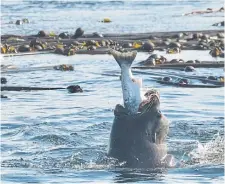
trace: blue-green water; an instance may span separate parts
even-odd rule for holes
[[[115,168],[114,162],[105,157],[109,140],[110,129],[113,121],[113,109],[117,103],[122,103],[122,94],[118,76],[106,76],[101,74],[119,72],[119,68],[113,58],[108,55],[76,55],[69,57],[50,54],[46,55],[6,58],[1,60],[1,64],[13,64],[21,68],[62,64],[73,64],[76,71],[64,72],[51,70],[45,71],[35,71],[23,73],[6,74],[2,76],[7,77],[9,85],[66,87],[73,84],[79,84],[86,92],[79,94],[69,94],[65,90],[22,92],[2,92],[10,98],[1,100],[1,183],[129,183],[223,183],[224,177],[224,166],[220,159],[224,155],[218,150],[223,150],[223,144],[220,140],[222,136],[216,136],[218,132],[223,135],[224,127],[224,88],[208,89],[193,89],[169,87],[158,84],[147,75],[138,75],[144,79],[144,88],[154,87],[160,91],[161,97],[162,110],[171,122],[169,135],[167,140],[169,152],[175,155],[178,160],[199,156],[199,161],[180,168],[173,168],[161,173],[156,173],[149,170],[142,170],[122,168]],[[2,15],[1,30],[2,34],[10,33],[19,34],[35,34],[41,29],[58,33],[62,31],[74,32],[77,27],[82,26],[86,32],[135,32],[179,30],[212,29],[211,24],[222,20],[222,14],[184,17],[180,14],[210,7],[221,8],[222,1],[104,1],[4,1],[2,3]],[[186,60],[190,59],[213,60],[207,51],[184,51],[179,55],[173,55],[168,57],[180,57]],[[195,72],[200,75],[223,75],[224,70],[220,69],[199,69]],[[21,18],[28,18],[32,23],[19,26],[6,23]],[[109,17],[114,21],[109,24],[102,24],[97,21],[105,17]],[[147,54],[139,53],[136,59],[136,63],[147,58]],[[174,71],[160,71],[156,72],[175,72]],[[202,148],[202,144],[207,144]]]

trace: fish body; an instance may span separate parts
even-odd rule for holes
[[[138,111],[139,106],[142,100],[141,96],[141,92],[142,80],[140,79],[135,79],[132,74],[131,70],[131,66],[137,54],[137,52],[136,51],[123,53],[113,50],[111,50],[111,53],[117,62],[121,69],[121,81],[123,96],[124,106],[126,110],[127,110],[129,114],[136,114]]]

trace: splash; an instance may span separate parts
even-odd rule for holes
[[[216,134],[211,141],[208,142],[204,144],[202,144],[198,142],[198,147],[192,151],[187,155],[191,157],[191,162],[194,164],[223,164],[224,162],[224,135],[222,135]]]

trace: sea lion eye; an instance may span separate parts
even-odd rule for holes
[[[159,119],[162,115],[161,111],[159,110],[157,110],[157,116]]]

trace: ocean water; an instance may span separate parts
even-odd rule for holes
[[[167,140],[169,152],[175,156],[177,160],[186,160],[185,166],[178,168],[172,168],[160,171],[123,168],[116,167],[114,160],[106,157],[110,131],[113,119],[113,110],[115,105],[122,102],[121,86],[118,75],[120,70],[112,56],[106,55],[75,55],[69,57],[51,54],[44,55],[2,58],[0,64],[13,64],[20,68],[66,64],[72,64],[76,70],[69,72],[63,72],[51,70],[40,70],[28,72],[1,74],[8,79],[8,85],[52,87],[64,87],[77,84],[84,88],[84,93],[76,94],[69,94],[66,90],[19,92],[1,92],[9,98],[1,100],[1,183],[124,183],[220,183],[224,182],[224,165],[223,161],[224,147],[224,88],[209,89],[189,88],[180,88],[161,85],[155,82],[150,74],[134,74],[143,78],[143,90],[150,88],[155,88],[159,90],[161,97],[161,105],[162,111],[170,121],[170,130]],[[208,29],[215,29],[211,25],[216,22],[222,21],[223,17],[221,13],[185,17],[180,15],[195,10],[203,10],[209,7],[216,8],[222,7],[224,1],[199,1],[195,0],[161,1],[69,1],[9,1],[3,0],[1,8],[2,13],[1,28],[1,34],[35,34],[42,29],[59,33],[63,31],[74,32],[77,27],[82,27],[87,33],[98,32],[102,33],[168,31]],[[178,55],[166,56],[171,58],[213,60],[207,51],[183,51]],[[224,70],[220,68],[215,69],[199,69],[192,75],[223,75]],[[32,23],[17,26],[8,22],[27,17]],[[145,53],[138,53],[135,63],[144,60],[149,56]],[[162,74],[169,73],[182,74],[182,71],[162,70],[153,70]],[[104,24],[97,22],[105,17],[110,17],[113,22],[109,24]]]

